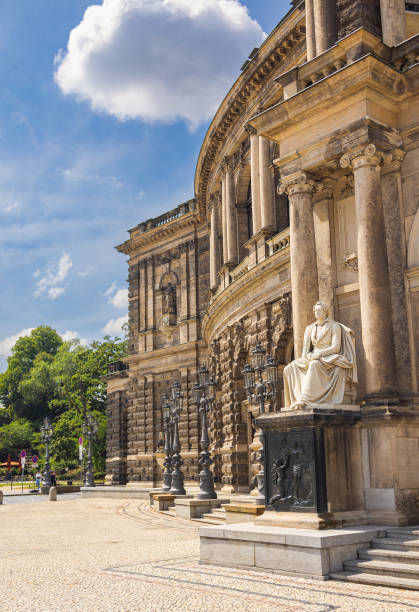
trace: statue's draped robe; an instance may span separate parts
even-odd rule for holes
[[[343,404],[346,380],[351,378],[353,382],[357,382],[356,358],[353,338],[354,332],[343,324],[327,319],[323,324],[315,323],[308,326],[305,330],[302,357],[293,361],[284,368],[284,383],[285,405],[290,406],[296,403],[326,404]],[[320,359],[308,359],[307,355],[317,350],[321,353]]]

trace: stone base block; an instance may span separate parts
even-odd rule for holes
[[[165,493],[150,493],[150,504],[154,510],[159,511],[166,511],[171,507],[175,507],[175,501],[179,499],[182,500],[190,500],[192,497],[192,495],[185,495],[179,496],[171,494]]]
[[[255,503],[242,503],[232,502],[234,503],[223,505],[226,512],[226,520],[227,524],[239,523],[246,522],[251,522],[255,520],[255,518],[261,515],[265,512],[265,505],[258,505]]]
[[[189,519],[198,518],[202,517],[203,514],[211,512],[212,509],[218,507],[223,503],[228,503],[230,499],[224,498],[203,500],[197,499],[187,499],[183,498],[177,498],[174,504],[175,506],[176,516]]]
[[[285,512],[279,512],[267,510],[257,518],[255,519],[255,523],[262,526],[288,527],[292,528],[317,530],[333,528],[337,526],[337,522],[332,514],[326,513]]]
[[[282,574],[314,578],[321,580],[328,580],[330,572],[342,571],[344,561],[356,559],[358,551],[363,548],[368,548],[372,539],[385,536],[385,528],[380,526],[367,526],[360,528],[332,529],[325,532],[314,530],[279,527],[264,527],[253,524],[203,527],[199,528],[200,544],[200,563],[266,571]]]
[[[129,488],[124,486],[100,486],[96,487],[83,487],[80,489],[82,498],[106,498],[129,499],[136,498],[147,499],[149,494],[149,489],[136,489],[133,487]]]

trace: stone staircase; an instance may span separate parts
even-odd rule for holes
[[[343,571],[333,573],[329,576],[334,579],[374,585],[419,590],[419,525],[410,527],[390,528],[386,530],[386,537],[374,539],[370,548],[358,551],[358,559],[344,562]]]
[[[193,522],[197,522],[205,524],[214,525],[226,524],[226,511],[223,504],[218,508],[214,508],[208,513],[204,513],[201,518],[192,519]]]

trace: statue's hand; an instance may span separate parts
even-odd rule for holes
[[[313,354],[312,352],[308,352],[306,356],[306,359],[310,361],[311,360],[313,359]]]
[[[313,353],[313,359],[316,359],[317,360],[321,358],[321,352],[319,350],[315,350]]]

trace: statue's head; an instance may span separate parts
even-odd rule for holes
[[[329,317],[329,311],[330,313],[329,305],[323,302],[319,301],[313,306],[313,311],[315,315],[316,319]]]

